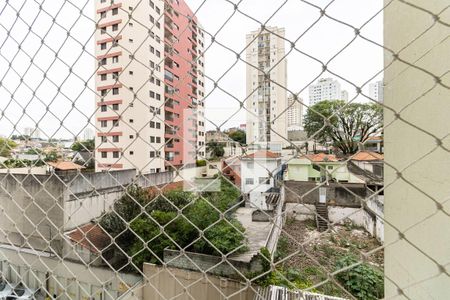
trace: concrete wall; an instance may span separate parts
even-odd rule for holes
[[[63,217],[64,203],[64,186],[57,176],[36,175],[34,176],[19,174],[0,174],[0,209],[2,212],[0,218],[0,243],[19,245],[28,248],[47,249],[50,245],[48,241],[52,241],[51,245],[55,251],[62,251],[62,234],[64,221]]]
[[[203,273],[175,268],[170,267],[164,268],[160,266],[144,263],[144,276],[148,279],[148,283],[143,287],[143,300],[161,300],[170,299],[189,300],[193,299],[198,300],[252,300],[254,296],[254,289],[248,287],[241,282],[236,281],[211,275],[203,275]]]
[[[116,299],[133,285],[141,280],[140,276],[130,274],[116,273],[109,269],[98,268],[91,266],[88,271],[85,265],[67,261],[61,261],[56,257],[50,257],[44,253],[37,253],[33,254],[29,253],[21,252],[20,255],[13,249],[0,248],[0,274],[10,282],[15,283],[23,282],[27,286],[34,289],[46,288],[52,294],[56,294],[58,299],[91,300],[111,300]]]
[[[360,198],[364,199],[366,196],[366,188],[364,184],[339,183],[330,182],[328,185],[322,185],[327,188],[327,201],[329,204],[347,207],[361,207]],[[291,181],[289,180],[284,182],[284,187],[286,191],[286,203],[296,203],[313,204],[317,202],[319,198],[319,193],[318,184],[314,182],[309,182]]]
[[[182,254],[177,250],[164,249],[164,261],[168,266],[173,267],[195,271],[206,271],[210,274],[243,280],[246,280],[239,273],[239,272],[244,276],[250,273],[262,271],[262,266],[260,260],[255,256],[249,263],[235,260],[228,258],[227,261],[222,262],[222,258],[223,257],[190,252],[186,252]]]
[[[442,145],[448,149],[449,141],[450,89],[442,86],[427,72],[439,77],[446,86],[450,86],[450,78],[447,73],[450,68],[449,54],[450,50],[449,34],[450,12],[448,8],[449,0],[409,0],[410,5],[397,1],[393,2],[385,0],[385,4],[390,4],[384,11],[384,20],[385,46],[397,53],[407,45],[409,46],[399,54],[399,58],[427,71],[425,72],[395,59],[392,65],[393,55],[385,50],[384,104],[390,108],[384,110],[384,119],[385,161],[389,164],[385,168],[385,180],[388,185],[385,190],[386,244],[397,241],[385,249],[386,294],[386,298],[395,299],[448,299],[450,293],[449,276],[439,272],[438,264],[443,265],[446,272],[450,272],[449,260],[450,246],[450,219],[447,214],[450,210],[448,198],[450,194],[450,163],[448,150],[437,147],[436,138],[446,137]],[[408,105],[408,109],[401,111],[401,117],[418,128],[398,120],[388,126],[395,118],[393,109],[398,112]],[[397,177],[397,170],[401,170],[414,162],[414,164],[402,172],[404,180]],[[405,239],[399,240],[398,230],[404,231],[410,228],[405,234]],[[439,212],[436,202],[442,204],[447,213]],[[439,15],[440,19],[437,23],[428,12]],[[403,289],[405,296],[397,294],[399,287]]]

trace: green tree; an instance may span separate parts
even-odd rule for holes
[[[206,151],[210,154],[212,158],[219,158],[224,156],[225,152],[223,143],[221,143],[214,141],[212,141],[207,143]]]
[[[17,146],[17,144],[13,141],[9,139],[5,138],[0,138],[0,156],[5,157],[10,157],[11,153],[11,150]]]
[[[348,104],[344,101],[340,100],[327,101],[327,100],[319,102],[311,107],[308,111],[305,117],[304,126],[307,135],[322,143],[330,142],[345,154],[352,154],[358,152],[358,143],[363,143],[382,128],[383,123],[382,108],[378,105],[370,103],[352,103]]]
[[[76,141],[72,146],[71,148],[72,150],[77,152],[88,151],[93,151],[95,148],[95,143],[94,139],[90,139],[92,140],[78,141]]]
[[[241,144],[241,145],[245,145],[246,143],[246,132],[242,130],[235,130],[233,131],[228,133],[228,135],[232,140],[237,142]]]

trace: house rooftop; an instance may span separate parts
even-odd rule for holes
[[[77,244],[89,250],[94,253],[100,253],[104,249],[110,244],[110,238],[101,227],[97,224],[91,222],[83,225],[65,234],[75,244]]]
[[[351,157],[351,160],[358,161],[377,161],[384,160],[384,155],[376,152],[370,151],[360,151]]]
[[[77,170],[85,169],[86,168],[82,166],[77,164],[70,161],[61,161],[57,162],[48,162],[47,164],[52,167],[56,170],[64,171]]]
[[[309,154],[302,156],[313,162],[336,162],[340,160],[333,154],[318,153],[316,154]]]
[[[276,153],[270,151],[264,150],[259,150],[255,152],[242,157],[242,159],[246,159],[263,158],[268,158],[275,159],[280,158],[280,155]]]

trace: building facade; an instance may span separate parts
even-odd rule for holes
[[[278,154],[268,151],[260,150],[241,158],[240,176],[241,184],[241,190],[249,206],[264,210],[268,209],[265,194],[269,189],[275,187],[276,184],[274,176],[281,170],[281,158]]]
[[[370,83],[369,86],[369,95],[370,97],[378,102],[383,103],[383,94],[384,90],[383,85],[383,81],[375,81],[377,82]]]
[[[298,130],[302,130],[303,126],[303,107],[302,103],[303,101],[301,98],[296,100],[294,96],[292,96],[292,95],[288,97],[288,111],[287,109],[288,125],[287,130],[290,131]]]
[[[97,30],[95,36],[95,54],[98,62],[96,76],[96,162],[96,170],[135,169],[144,173],[161,172],[170,168],[176,168],[195,159],[202,151],[199,147],[204,146],[203,121],[203,104],[200,100],[204,93],[203,86],[203,60],[202,56],[203,34],[199,28],[195,17],[184,1],[163,1],[159,0],[144,2],[133,0],[114,1],[96,0],[96,10]]]
[[[287,107],[287,95],[286,91],[287,81],[286,65],[284,40],[280,38],[285,36],[285,28],[267,27],[267,29],[254,31],[246,36],[247,49],[246,56],[247,63],[246,72],[246,88],[247,96],[246,100],[247,116],[246,128],[247,144],[257,144],[268,147],[275,145],[287,145],[287,117],[285,111]]]
[[[341,85],[338,81],[331,78],[320,78],[316,84],[309,85],[309,102],[310,106],[314,105],[320,101],[329,100],[343,100],[348,101],[348,95],[347,91],[341,89]]]

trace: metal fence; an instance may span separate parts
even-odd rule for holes
[[[448,173],[449,54],[450,6],[446,1],[397,0],[373,1],[285,1],[78,0],[0,0],[0,265],[0,299],[174,299],[443,299],[449,294]],[[246,142],[236,136],[237,128],[222,132],[238,121],[246,124]],[[335,80],[354,91],[340,91]],[[331,39],[315,49],[313,41]]]

